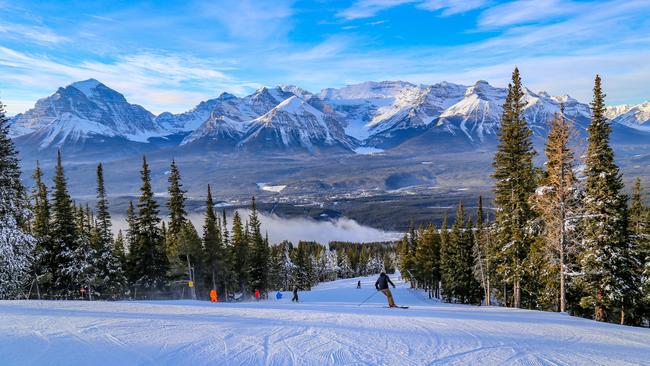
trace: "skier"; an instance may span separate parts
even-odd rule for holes
[[[276,294],[276,299],[278,300],[282,299],[283,295],[282,296],[282,292],[278,291]]]
[[[218,295],[216,290],[214,289],[212,289],[209,294],[210,296],[211,302],[215,303],[218,302]]]
[[[255,289],[255,293],[254,294],[255,298],[259,301],[261,297],[261,293],[260,293],[259,289]]]
[[[360,279],[357,284],[357,289],[360,289],[361,288],[361,284]]]
[[[388,284],[392,285],[394,289],[395,286],[385,272],[381,271],[380,275],[375,284],[376,289],[384,294],[387,298],[389,307],[393,308],[398,306],[394,302],[394,300],[391,292],[389,289]]]
[[[296,286],[294,286],[293,291],[293,296],[291,301],[294,302],[299,302],[298,297],[298,287]]]

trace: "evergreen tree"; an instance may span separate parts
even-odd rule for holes
[[[203,242],[205,250],[205,261],[206,271],[209,275],[212,288],[221,290],[225,286],[224,281],[224,276],[225,258],[223,245],[220,233],[220,229],[219,220],[214,211],[214,205],[210,185],[208,185],[206,204],[206,210],[204,218],[203,235]]]
[[[483,296],[485,300],[485,305],[490,306],[491,302],[490,264],[487,258],[488,249],[489,233],[484,221],[485,217],[483,206],[483,201],[482,196],[479,196],[476,224],[474,230],[474,253],[475,263],[474,270],[475,276],[480,282],[484,292]]]
[[[9,136],[9,121],[5,114],[4,105],[0,101],[0,299],[6,299],[15,298],[22,294],[22,288],[28,280],[28,274],[32,264],[32,253],[36,244],[36,240],[26,232],[25,227],[29,219],[28,205],[24,188],[21,181],[18,154]]]
[[[186,202],[185,193],[187,192],[182,189],[181,178],[180,172],[174,160],[173,159],[170,168],[170,173],[168,179],[169,185],[168,189],[169,199],[167,203],[167,207],[169,211],[169,216],[168,231],[173,236],[183,229],[187,220],[187,213],[185,209],[185,200]]]
[[[97,280],[98,270],[97,262],[98,254],[92,245],[92,227],[89,221],[89,210],[84,210],[83,206],[78,206],[75,215],[76,237],[74,245],[70,251],[66,254],[69,265],[61,270],[63,274],[71,279],[72,283],[77,289],[84,288],[88,299],[92,300],[93,296],[96,292],[95,284]],[[71,288],[70,293],[74,293]]]
[[[496,225],[497,229],[496,240],[500,249],[498,261],[499,270],[506,281],[511,282],[513,286],[513,307],[521,307],[521,282],[525,269],[525,263],[532,240],[528,228],[533,213],[529,204],[529,198],[535,190],[535,177],[532,160],[535,154],[531,140],[531,132],[523,115],[523,109],[525,105],[523,89],[518,69],[515,68],[504,105],[499,134],[499,142],[493,164],[494,170],[493,177],[496,181],[495,188]]]
[[[639,294],[633,300],[633,305],[636,311],[634,315],[633,324],[637,324],[641,323],[643,318],[650,319],[650,210],[644,204],[646,196],[641,186],[641,180],[637,177],[634,184],[629,211],[628,230],[633,247],[631,253],[632,257],[638,259],[632,263],[637,267],[634,275],[634,279],[638,284],[634,286]]]
[[[261,222],[259,221],[255,199],[253,196],[251,206],[251,213],[249,217],[249,226],[250,230],[249,239],[250,250],[249,263],[250,283],[252,288],[260,290],[261,293],[266,293],[267,289],[267,280],[269,256],[269,248],[267,244],[264,240],[261,234]]]
[[[592,118],[587,130],[589,134],[584,173],[586,177],[585,186],[583,231],[582,236],[582,251],[579,256],[582,275],[579,281],[587,293],[581,300],[581,307],[594,310],[594,319],[601,321],[607,320],[607,311],[617,304],[623,306],[624,299],[632,289],[629,283],[629,244],[627,240],[626,197],[622,192],[623,184],[619,170],[614,161],[614,153],[609,144],[611,127],[605,115],[604,94],[601,88],[601,79],[597,74],[594,87],[594,98],[591,104]],[[622,319],[625,313],[621,311]]]
[[[162,291],[166,286],[166,275],[169,264],[165,253],[163,239],[160,228],[160,219],[158,215],[158,205],[155,201],[151,185],[150,169],[144,156],[141,173],[142,185],[140,190],[141,194],[138,203],[138,214],[135,220],[135,231],[132,246],[129,253],[130,281],[137,289],[143,289],[147,291]]]
[[[237,288],[240,292],[245,293],[248,283],[249,276],[248,275],[248,257],[249,255],[248,244],[245,237],[244,230],[239,213],[236,210],[233,217],[232,238],[233,263],[232,261],[233,268],[232,271]]]
[[[471,222],[466,220],[466,216],[463,203],[461,202],[457,210],[455,221],[448,238],[446,245],[444,266],[441,270],[444,291],[447,301],[457,301],[461,303],[476,303],[480,301],[480,285],[476,279],[473,272],[474,264],[473,247],[474,245]]]
[[[126,276],[125,270],[127,267],[126,244],[126,240],[123,234],[122,230],[119,230],[114,243],[114,256],[119,260],[120,266],[123,270],[124,275]],[[127,282],[125,277],[125,284]]]
[[[46,278],[50,268],[49,263],[52,263],[52,242],[49,234],[50,228],[50,207],[47,187],[43,181],[43,174],[38,161],[33,176],[35,185],[32,192],[32,213],[31,234],[36,238],[36,246],[33,255],[33,263],[31,271],[34,281],[38,298],[40,299],[41,295],[41,290],[47,290],[49,284]]]
[[[437,234],[434,226],[431,223],[419,236],[419,243],[416,250],[415,259],[418,276],[424,287],[428,292],[430,297],[438,297],[438,286],[440,279],[440,248],[439,235]]]
[[[180,171],[173,159],[170,166],[170,173],[168,179],[169,184],[168,189],[169,199],[166,204],[169,211],[169,219],[166,231],[164,237],[165,249],[170,265],[171,275],[178,279],[185,278],[188,266],[186,254],[189,245],[181,240],[188,237],[181,232],[186,229],[187,215],[185,208],[185,192],[182,187]],[[187,232],[185,234],[192,234]]]
[[[74,269],[80,263],[74,263],[76,259],[75,254],[80,254],[77,247],[79,235],[75,222],[75,209],[67,188],[67,182],[61,160],[60,150],[57,154],[57,161],[55,171],[52,205],[52,218],[50,232],[52,240],[52,252],[53,254],[50,265],[50,270],[53,275],[53,282],[54,290],[65,296],[75,293],[79,290],[81,284],[77,280]]]
[[[122,258],[117,257],[111,230],[111,217],[109,211],[104,181],[103,168],[101,162],[97,167],[96,173],[97,177],[96,223],[94,233],[93,247],[96,252],[96,259],[95,263],[98,279],[99,291],[104,293],[112,298],[119,298],[124,292],[126,288],[126,279],[123,268]]]

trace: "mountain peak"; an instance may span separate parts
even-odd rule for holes
[[[76,88],[88,97],[90,98],[92,95],[95,88],[103,84],[97,80],[93,78],[91,78],[86,80],[74,82],[75,83],[70,84],[70,86]]]

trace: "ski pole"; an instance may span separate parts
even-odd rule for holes
[[[360,306],[369,300],[380,291],[377,291],[373,293],[362,302],[357,306]]]

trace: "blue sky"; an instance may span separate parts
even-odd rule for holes
[[[217,96],[224,90],[241,96],[263,85],[294,84],[313,91],[369,80],[404,80],[425,84],[446,81],[471,84],[482,78],[497,86],[506,85],[512,68],[518,64],[526,85],[536,91],[545,90],[553,94],[569,94],[584,101],[589,101],[594,73],[603,75],[608,104],[634,103],[650,99],[650,0],[577,1],[547,0],[526,1],[466,0],[349,0],[343,1],[305,0],[247,1],[34,1],[0,0],[0,96],[11,115],[29,109],[38,98],[51,94],[57,87],[92,77],[123,93],[132,102],[140,104],[154,112],[188,110],[202,100]]]

